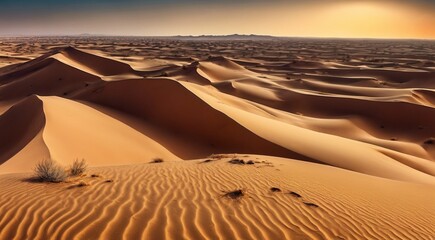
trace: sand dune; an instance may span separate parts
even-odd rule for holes
[[[5,239],[146,239],[150,237],[161,239],[318,239],[432,239],[434,214],[410,214],[435,212],[433,201],[435,195],[433,187],[383,179],[326,166],[298,161],[261,156],[244,157],[260,161],[266,159],[271,165],[258,163],[253,166],[240,166],[228,164],[228,158],[208,163],[196,161],[136,165],[119,167],[93,168],[90,172],[101,174],[101,178],[83,177],[92,185],[87,187],[77,187],[75,182],[56,184],[38,184],[23,181],[29,174],[1,175],[0,202],[0,211],[5,213],[0,220],[0,238]],[[246,195],[237,201],[222,196],[225,192],[240,188],[246,189]],[[270,192],[271,187],[278,187],[283,192]],[[296,192],[301,198],[294,196],[289,192]],[[113,179],[108,184],[105,179]]]
[[[9,161],[12,158],[24,148],[31,140],[35,138],[45,125],[45,118],[42,107],[42,102],[35,96],[31,96],[16,104],[0,116],[0,130],[3,136],[0,140],[0,147],[2,150],[0,157],[0,165],[2,169],[4,168],[8,169]],[[16,168],[19,172],[23,166],[31,167],[35,162],[30,162]],[[31,159],[27,160],[31,161]]]
[[[394,161],[380,153],[372,146],[332,135],[319,133],[288,124],[250,113],[246,111],[240,111],[225,104],[220,104],[216,99],[213,106],[222,111],[258,135],[274,143],[279,145],[315,160],[335,166],[377,176],[381,176],[396,179],[422,181],[428,183],[434,183],[432,176],[427,176],[414,171],[414,170]],[[432,172],[435,166],[435,162],[428,162],[425,158],[418,161]],[[212,103],[210,96],[204,95],[197,91],[196,94]],[[341,149],[340,151],[335,150],[338,145]],[[216,97],[221,100],[225,97]]]
[[[336,48],[335,40],[221,42],[150,40],[127,38],[105,40],[65,38],[47,38],[30,47],[14,38],[1,41],[0,72],[0,220],[0,239],[297,239],[432,239],[435,210],[432,200],[435,196],[435,125],[434,63],[420,43],[408,42],[408,52],[372,52],[382,44],[403,46],[395,42],[348,42],[345,50]],[[89,174],[56,184],[37,183],[29,179],[36,163],[49,157],[66,166],[76,159],[85,159],[90,167]],[[224,196],[225,191],[245,190],[243,198],[235,199]],[[255,164],[234,165],[227,162],[235,158],[254,160]],[[79,181],[86,181],[91,186],[77,187]],[[155,158],[164,159],[163,163],[149,164]],[[272,186],[283,190],[273,192]]]
[[[77,90],[88,86],[101,80],[96,76],[80,70],[56,60],[53,58],[48,58],[34,63],[27,68],[17,70],[3,75],[0,79],[6,79],[0,87],[0,91],[1,95],[0,99],[5,100],[21,98],[32,94],[45,95],[51,95],[66,96]]]
[[[83,97],[82,99],[119,110],[141,118],[162,128],[182,136],[186,140],[199,143],[204,147],[210,149],[206,156],[218,152],[243,152],[266,153],[272,155],[289,156],[298,158],[302,156],[264,140],[247,130],[232,119],[213,108],[177,82],[169,79],[149,79],[145,80],[134,80],[114,82],[109,83],[104,86],[101,91]],[[185,159],[204,156],[203,151],[201,155],[196,154],[194,149],[184,149],[184,152],[177,152]],[[133,104],[138,102],[142,104]],[[130,94],[123,94],[126,92]]]
[[[66,165],[74,159],[88,159],[89,164],[95,166],[112,164],[143,163],[158,157],[174,160],[180,160],[160,144],[138,132],[133,128],[81,103],[57,97],[40,97],[32,96],[17,104],[1,116],[3,131],[8,133],[8,138],[2,138],[1,147],[10,150],[2,155],[2,164],[0,168],[0,172],[14,172],[31,171],[36,163],[44,158],[52,158]],[[38,145],[47,151],[40,151],[30,142],[37,141],[33,138],[38,138]],[[21,151],[33,153],[29,160],[29,154],[17,154]],[[106,149],[105,154],[101,154],[101,149]],[[124,151],[116,151],[120,147]],[[16,122],[17,117],[22,122]]]

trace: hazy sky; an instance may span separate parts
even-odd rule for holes
[[[89,33],[94,34],[155,36],[179,35],[226,34],[262,34],[282,36],[330,37],[426,38],[435,39],[435,0],[408,1],[404,0],[248,0],[122,0],[72,0],[68,1],[56,0],[0,0],[0,35],[56,35]]]

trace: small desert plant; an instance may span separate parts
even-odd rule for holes
[[[153,159],[150,163],[161,163],[165,161],[161,158],[157,158]]]
[[[70,175],[73,176],[77,176],[81,175],[85,173],[87,168],[87,164],[85,160],[83,159],[79,161],[77,158],[73,163],[70,168]]]
[[[209,158],[214,159],[220,160],[221,159],[227,157],[223,154],[211,154],[209,157]]]
[[[37,163],[35,168],[34,171],[37,179],[46,182],[60,182],[65,181],[67,177],[67,173],[65,172],[64,168],[51,159],[45,159]]]
[[[251,165],[255,164],[256,163],[252,160],[248,160],[246,163],[246,164]]]
[[[201,162],[202,163],[208,163],[214,161],[210,159],[207,159]]]
[[[273,192],[281,192],[281,189],[276,187],[272,187],[269,189]]]
[[[291,191],[288,193],[294,197],[299,198],[303,197],[299,194],[295,192]]]
[[[241,189],[238,189],[238,190],[227,192],[222,196],[225,197],[232,199],[238,199],[242,198],[245,194],[245,191]]]
[[[89,183],[84,181],[80,181],[77,185],[79,187],[90,186],[90,184]]]
[[[228,163],[235,164],[244,165],[245,163],[245,161],[241,159],[233,158],[235,159],[230,159],[232,160],[228,161]]]

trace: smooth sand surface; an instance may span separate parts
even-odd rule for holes
[[[301,39],[273,41],[184,41],[132,38],[5,38],[0,42],[0,232],[1,239],[433,239],[435,230],[435,124],[435,63],[429,52],[435,51],[432,41],[380,41]],[[85,159],[90,167],[88,175],[58,183],[41,183],[30,180],[35,164],[48,157],[67,167],[76,159]],[[227,162],[235,158],[253,160],[255,164],[236,165]],[[234,200],[224,193],[242,189],[245,195]],[[148,163],[155,158],[164,159],[163,163]],[[81,180],[90,186],[77,187]],[[272,187],[280,188],[282,192],[271,192]]]

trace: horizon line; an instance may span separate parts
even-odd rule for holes
[[[213,37],[228,37],[232,36],[249,37],[275,38],[276,40],[283,39],[331,39],[366,40],[416,40],[431,41],[435,41],[435,37],[433,38],[418,38],[384,37],[348,37],[326,36],[279,36],[263,34],[239,34],[235,33],[231,34],[212,34],[190,35],[182,35],[178,34],[174,35],[118,35],[104,34],[84,33],[79,34],[3,34],[5,35],[0,34],[0,38],[15,37],[79,37],[118,37],[157,38],[190,38]]]

